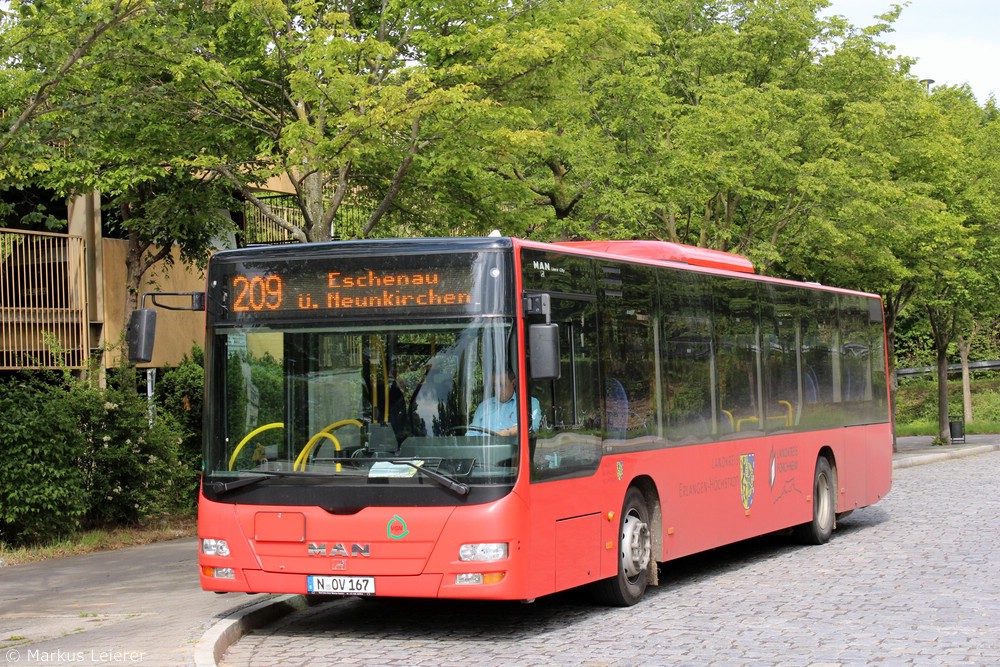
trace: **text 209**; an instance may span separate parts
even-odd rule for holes
[[[280,276],[272,274],[265,276],[252,276],[238,275],[233,278],[232,284],[235,291],[235,297],[232,308],[234,312],[259,312],[265,310],[277,310],[281,307],[283,299],[283,283]]]

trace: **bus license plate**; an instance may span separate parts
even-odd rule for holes
[[[307,577],[307,588],[309,593],[314,594],[359,595],[375,595],[375,577],[327,576],[319,576],[313,575]]]

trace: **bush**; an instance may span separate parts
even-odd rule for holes
[[[896,419],[898,423],[904,423],[924,421],[937,421],[937,388],[936,379],[931,376],[902,380],[896,391]]]
[[[180,449],[186,432],[172,415],[159,407],[151,413],[146,398],[135,389],[136,369],[126,366],[110,376],[108,388],[69,376],[38,373],[24,379],[17,375],[0,384],[0,441],[4,442],[6,462],[0,469],[0,540],[14,547],[53,541],[76,532],[82,526],[113,526],[136,523],[155,515],[188,513],[193,509],[199,468]]]
[[[897,434],[910,434],[911,431],[936,433],[938,414],[936,377],[931,376],[901,380],[896,393],[896,412]],[[984,378],[974,377],[971,384],[974,421],[966,425],[966,431],[970,433],[995,432],[993,424],[1000,422],[1000,381],[991,374],[983,374]],[[949,415],[963,415],[961,381],[956,379],[949,381]]]
[[[194,346],[190,358],[187,354],[176,368],[166,367],[156,383],[155,400],[162,411],[176,419],[181,430],[181,442],[179,448],[179,457],[183,466],[193,471],[201,471],[202,449],[202,427],[204,380],[204,355],[200,347]],[[184,494],[191,499],[191,507],[196,503],[198,488],[198,479],[195,475],[190,481]]]
[[[0,540],[13,546],[32,544],[69,535],[77,530],[88,508],[85,476],[78,463],[84,455],[85,441],[65,391],[47,386],[37,380],[13,379],[0,384],[0,439],[4,444],[5,463],[0,467]]]
[[[976,382],[976,389],[973,394],[973,414],[975,421],[996,422],[1000,421],[1000,392],[998,392],[998,384],[996,380],[985,382]],[[961,406],[961,394],[959,393],[957,403]]]
[[[135,390],[135,369],[122,368],[108,388],[102,389],[81,381],[72,383],[69,393],[73,411],[86,441],[81,464],[86,479],[87,507],[86,522],[91,525],[117,525],[136,522],[152,515],[189,510],[192,504],[185,492],[198,473],[183,465],[178,452],[183,433],[175,418],[161,410],[154,410],[152,418],[147,400]]]

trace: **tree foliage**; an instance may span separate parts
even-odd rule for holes
[[[606,7],[602,2],[498,2],[490,0],[433,3],[389,2],[252,2],[233,0],[166,17],[183,37],[183,49],[167,48],[158,53],[171,75],[169,106],[180,100],[197,121],[231,138],[229,143],[191,155],[189,165],[223,176],[268,219],[299,241],[326,241],[333,234],[364,237],[384,231],[395,212],[393,231],[424,232],[412,226],[416,220],[444,232],[448,226],[427,222],[446,211],[453,227],[478,224],[468,213],[470,201],[486,199],[475,212],[496,219],[508,199],[517,207],[518,192],[509,188],[491,160],[503,146],[536,142],[520,93],[551,99],[553,85],[581,65],[580,54],[628,41],[633,13],[623,6]],[[257,194],[256,187],[278,178],[292,186],[303,221],[288,220]],[[345,202],[365,210],[367,218],[360,228],[336,230],[337,213]]]
[[[235,207],[231,193],[208,174],[187,165],[191,155],[224,139],[210,134],[213,129],[193,121],[184,106],[147,103],[169,99],[172,82],[164,64],[154,54],[173,38],[162,15],[182,9],[183,3],[153,3],[142,0],[91,0],[87,2],[13,2],[0,31],[0,52],[7,55],[7,67],[1,71],[7,78],[4,136],[0,141],[0,172],[8,184],[32,183],[65,197],[97,190],[104,196],[106,225],[128,240],[125,318],[131,312],[150,268],[159,262],[172,262],[171,248],[177,246],[185,262],[203,265],[213,241],[233,226],[227,210]]]

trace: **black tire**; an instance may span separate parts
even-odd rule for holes
[[[640,600],[648,585],[652,554],[652,542],[649,521],[649,509],[641,492],[636,487],[631,487],[626,494],[620,518],[618,537],[618,575],[594,583],[592,589],[595,599],[602,604],[622,607],[634,605]]]
[[[837,498],[836,477],[833,469],[828,459],[822,456],[817,459],[814,477],[813,490],[813,520],[796,528],[796,537],[805,544],[818,545],[828,542],[831,537],[836,524]]]

